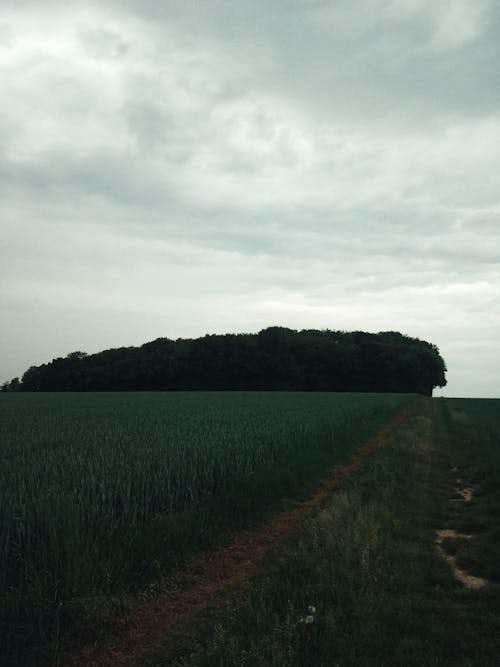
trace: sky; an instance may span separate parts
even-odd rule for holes
[[[77,349],[89,352],[141,343],[160,337],[197,337],[207,333],[254,332],[271,325],[338,330],[397,331],[437,344],[448,367],[448,386],[437,395],[500,397],[500,4],[495,0],[164,0],[88,0],[84,3],[53,0],[2,0],[0,7],[0,350],[0,382]]]

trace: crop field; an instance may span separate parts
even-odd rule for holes
[[[0,661],[2,665],[132,666],[175,665],[179,667],[350,665],[497,666],[500,645],[500,400],[432,399],[409,395],[254,392],[124,393],[8,394],[0,397],[1,422],[0,515]]]
[[[477,398],[471,399],[458,398],[456,399],[447,399],[447,404],[452,413],[463,413],[467,418],[461,420],[464,425],[468,422],[470,427],[477,429],[489,438],[498,440],[500,437],[500,399],[481,399]]]
[[[195,551],[224,541],[232,531],[247,526],[272,510],[307,496],[328,467],[342,460],[352,448],[412,397],[407,395],[303,393],[193,393],[11,394],[0,396],[0,595],[2,664],[29,664],[26,646],[35,664],[40,651],[56,641],[66,620],[83,608],[142,585],[173,568]]]
[[[139,666],[174,665],[178,667],[266,666],[293,667],[321,666],[370,667],[390,665],[421,667],[496,667],[500,660],[500,400],[430,400],[420,402],[414,414],[356,472],[343,479],[322,508],[302,524],[300,534],[262,576],[256,578],[245,592],[230,596],[198,620],[198,642],[184,643],[182,632],[133,663]],[[437,547],[436,537],[443,528],[451,536],[443,549],[455,558],[458,566],[481,582],[480,588],[463,584]],[[464,484],[471,493],[464,498],[455,492]]]

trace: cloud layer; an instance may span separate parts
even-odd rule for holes
[[[449,395],[499,395],[497,340],[500,334],[499,286],[500,210],[500,48],[498,41],[500,14],[493,0],[334,2],[308,0],[236,2],[91,2],[77,9],[56,1],[3,3],[0,18],[0,80],[4,101],[0,113],[0,181],[2,208],[2,349],[7,351],[0,368],[3,379],[72,350],[135,344],[160,336],[197,336],[207,332],[254,331],[272,323],[301,328],[397,330],[436,342],[449,365]]]

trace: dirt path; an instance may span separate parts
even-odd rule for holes
[[[386,442],[389,435],[405,421],[413,411],[413,405],[408,405],[378,430],[375,436],[360,445],[348,463],[334,467],[319,485],[313,495],[306,501],[296,505],[293,509],[280,512],[255,529],[243,531],[237,534],[231,544],[207,552],[200,556],[175,579],[183,582],[182,587],[147,599],[139,598],[124,612],[115,614],[111,619],[106,619],[105,630],[95,632],[96,640],[82,648],[63,651],[58,663],[62,667],[120,667],[131,666],[147,651],[168,639],[179,625],[191,619],[211,602],[215,596],[225,589],[249,580],[264,564],[266,557],[297,529],[301,521],[308,512],[317,507],[329,496],[340,479],[351,474],[361,467],[366,459]]]

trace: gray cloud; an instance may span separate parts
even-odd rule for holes
[[[0,111],[0,195],[2,203],[3,250],[0,306],[4,322],[2,348],[10,350],[0,369],[6,378],[74,348],[96,350],[107,346],[138,343],[157,336],[200,335],[208,331],[256,330],[269,324],[373,330],[396,329],[437,342],[450,366],[448,394],[499,394],[490,370],[500,361],[495,341],[500,333],[498,249],[500,245],[499,149],[500,139],[498,44],[500,12],[493,1],[446,0],[435,4],[424,0],[336,2],[297,0],[266,2],[93,2],[79,7],[51,0],[45,2],[3,3],[0,18],[0,81],[5,101]]]

